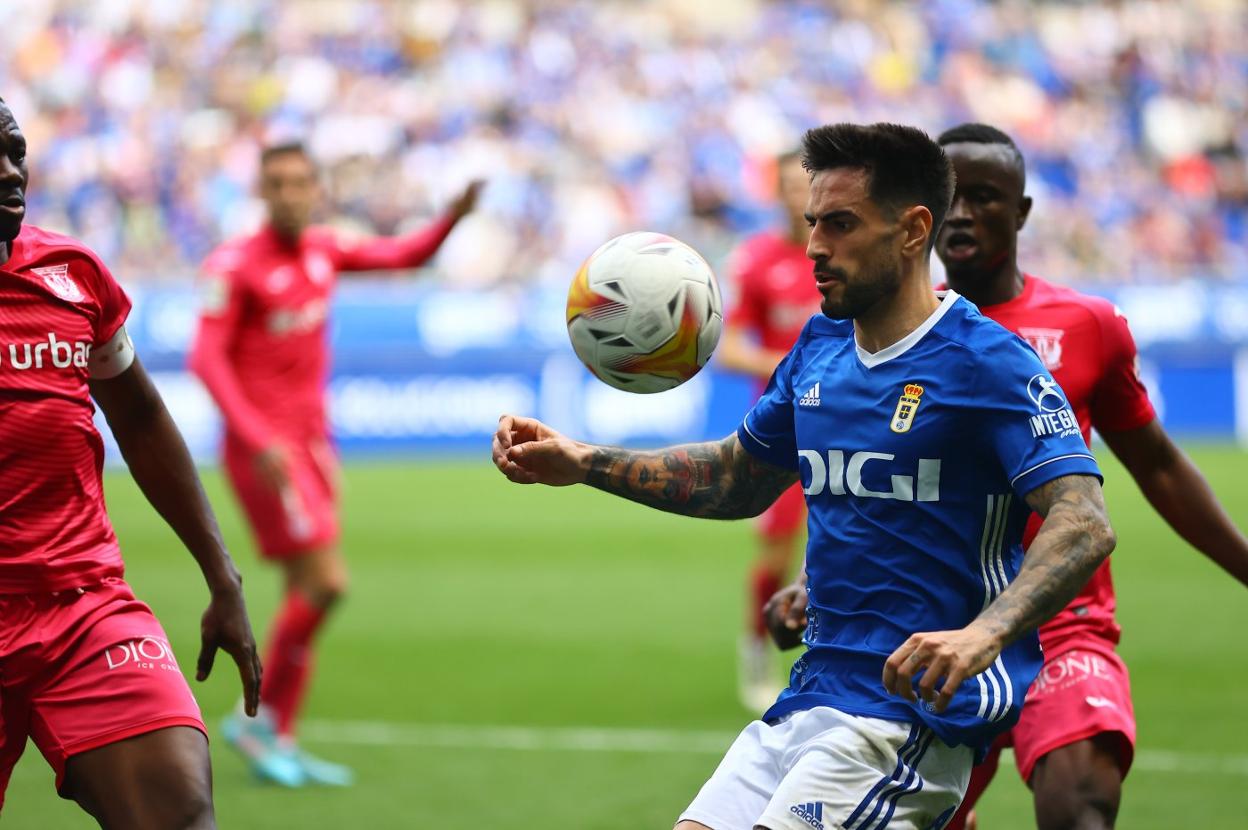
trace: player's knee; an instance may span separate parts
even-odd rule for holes
[[[346,595],[349,585],[349,581],[345,570],[325,575],[322,579],[318,580],[311,593],[313,601],[321,608],[329,609],[341,601]]]
[[[1036,814],[1038,830],[1109,830],[1114,827],[1119,804],[1119,791],[1106,785],[1091,775],[1070,780],[1068,787],[1052,787],[1036,792]]]
[[[170,816],[168,827],[180,830],[215,830],[215,816],[211,793],[207,791],[197,791],[183,796],[182,800],[173,807],[174,815]]]
[[[291,587],[299,591],[312,603],[321,609],[328,609],[338,603],[346,595],[349,585],[348,573],[344,564],[337,561],[330,561],[315,567],[303,569],[295,573],[290,583]]]

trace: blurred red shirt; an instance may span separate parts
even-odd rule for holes
[[[735,301],[727,316],[727,324],[738,326],[752,333],[763,348],[783,352],[791,350],[808,318],[819,312],[821,299],[813,275],[813,264],[806,254],[806,246],[774,232],[765,232],[749,238],[738,247],[731,258],[730,277],[735,287]]]

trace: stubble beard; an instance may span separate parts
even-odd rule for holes
[[[881,300],[896,294],[901,284],[901,270],[899,258],[886,254],[868,262],[857,276],[847,278],[840,301],[833,303],[825,296],[820,304],[823,314],[832,319],[843,320],[856,319],[878,304]]]

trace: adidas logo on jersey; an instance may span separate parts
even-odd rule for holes
[[[817,382],[814,386],[809,389],[799,400],[799,406],[816,407],[820,406],[820,383]]]
[[[822,803],[816,802],[792,805],[789,810],[796,815],[816,830],[824,830],[825,826],[822,820]]]

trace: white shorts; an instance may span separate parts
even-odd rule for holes
[[[800,711],[772,726],[756,720],[747,726],[729,749],[722,762],[679,820],[692,820],[716,830],[843,830],[881,830],[888,827],[939,830],[951,818],[967,790],[972,764],[971,748],[947,746],[926,727],[847,714],[827,706]]]

